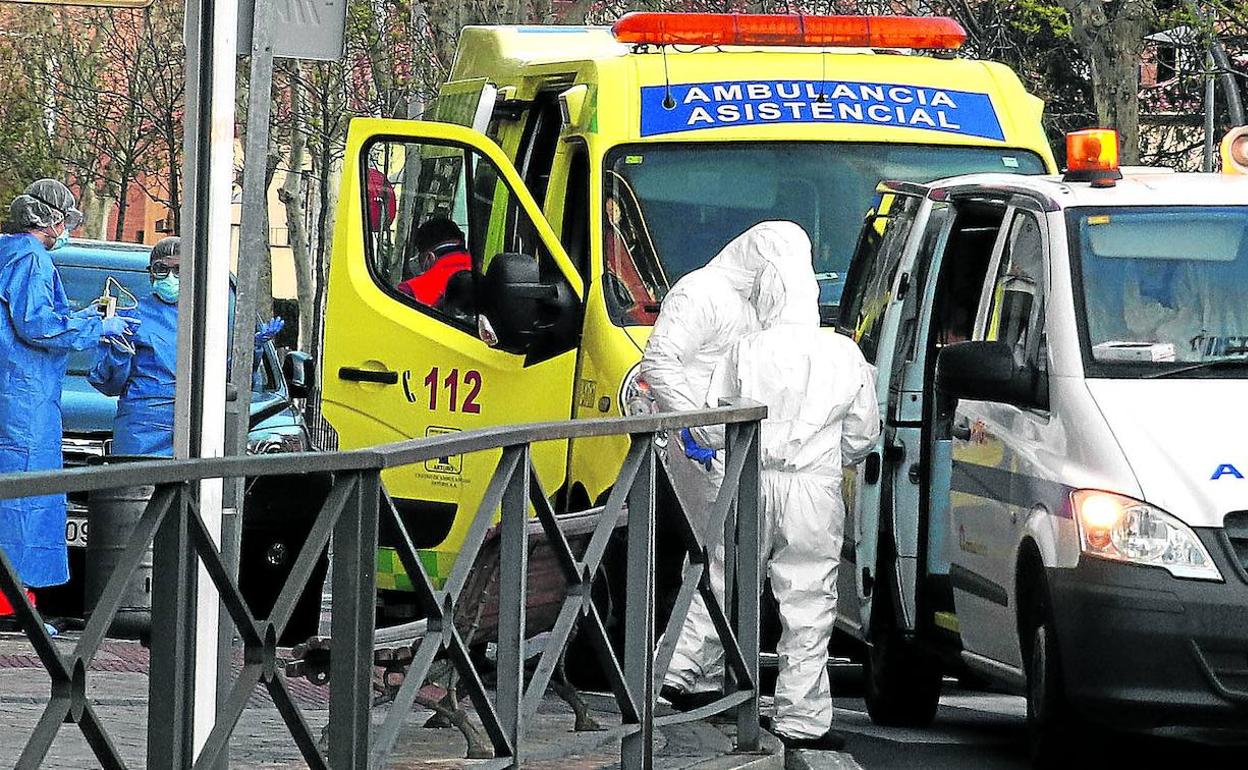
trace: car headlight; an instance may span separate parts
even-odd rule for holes
[[[1221,580],[1222,576],[1202,543],[1189,526],[1172,515],[1146,503],[1124,496],[1096,490],[1077,490],[1071,494],[1083,553],[1092,556],[1111,560],[1166,568],[1174,577],[1210,580]]]
[[[260,435],[249,438],[247,445],[247,454],[264,454],[298,452],[308,451],[309,447],[305,433],[299,427],[293,427],[285,430],[279,429],[269,430]]]
[[[619,408],[623,416],[643,416],[657,413],[659,408],[648,383],[640,375],[640,362],[632,367],[622,382],[618,399]],[[655,444],[661,448],[665,447],[668,439],[666,432],[655,433]]]

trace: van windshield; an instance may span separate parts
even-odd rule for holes
[[[881,180],[927,181],[972,172],[1045,173],[1042,159],[1024,150],[920,145],[816,142],[798,143],[720,142],[634,145],[617,148],[608,155],[605,169],[604,220],[605,295],[614,322],[624,325],[651,325],[666,292],[680,277],[704,265],[735,236],[761,221],[784,219],[800,223],[811,236],[820,286],[821,317],[835,318],[847,270],[863,220],[876,197],[875,188]]]
[[[1248,369],[1248,206],[1219,207],[1177,206],[1165,207],[1077,208],[1067,212],[1072,257],[1082,293],[1081,321],[1086,367],[1091,375],[1117,377],[1178,375],[1243,377]]]

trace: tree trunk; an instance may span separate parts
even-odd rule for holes
[[[297,78],[292,78],[290,88],[291,135],[286,178],[278,193],[279,199],[285,206],[290,245],[294,259],[299,310],[299,338],[302,347],[312,338],[315,291],[309,239],[304,206],[303,169],[306,156],[307,137],[303,125],[304,96]]]
[[[128,189],[130,185],[131,177],[128,169],[122,171],[118,181],[117,219],[114,229],[113,240],[118,241],[124,241],[126,218],[128,207]]]
[[[166,137],[168,161],[169,210],[171,219],[170,226],[171,232],[176,235],[181,233],[180,220],[181,215],[180,186],[180,170],[178,160],[180,139],[173,133],[170,125],[170,132]]]
[[[333,232],[335,224],[338,194],[339,173],[330,159],[329,165],[322,169],[322,177],[320,207],[322,214],[320,221],[321,233],[316,266],[316,284],[318,289],[315,296],[314,309],[313,337],[308,341],[309,351],[315,358],[320,356],[321,348],[320,320],[324,318],[324,308],[327,295],[327,277],[329,260],[332,256]]]
[[[276,154],[274,146],[274,132],[270,133],[270,151],[266,159],[266,166],[265,187],[266,193],[263,214],[263,222],[266,234],[266,243],[270,244],[266,251],[265,258],[261,260],[258,281],[258,289],[259,313],[265,317],[273,316],[273,288],[271,236],[272,226],[268,202],[268,192],[271,188],[277,168],[280,162],[280,155]]]
[[[108,222],[110,213],[113,206],[113,201],[109,198],[105,196],[97,196],[95,205],[96,211],[96,217],[93,222],[93,226],[88,232],[88,236],[97,240],[108,240]]]
[[[1128,164],[1138,163],[1140,155],[1139,108],[1139,66],[1149,24],[1155,13],[1152,3],[1147,0],[1118,0],[1109,3],[1098,0],[1060,0],[1071,16],[1073,38],[1090,67],[1094,102],[1098,118],[1103,126],[1116,129],[1120,136],[1122,163]]]

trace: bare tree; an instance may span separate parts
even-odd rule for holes
[[[1090,66],[1093,100],[1099,122],[1119,131],[1124,163],[1137,163],[1140,157],[1139,90],[1139,67],[1146,36],[1156,15],[1156,8],[1150,0],[1060,0],[1061,5],[1070,13],[1072,36]]]

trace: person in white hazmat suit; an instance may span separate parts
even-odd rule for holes
[[[662,412],[702,409],[713,370],[735,342],[758,328],[756,313],[749,301],[768,254],[779,250],[792,223],[763,222],[738,235],[704,266],[682,277],[666,295],[642,359],[640,371]],[[713,700],[723,683],[722,652],[714,642],[714,628],[700,595],[693,601],[664,682],[663,695],[677,709],[686,710]],[[663,460],[677,495],[695,527],[703,527],[723,478],[723,462],[709,450],[694,450],[698,460],[692,463],[685,450],[693,440],[686,430],[669,438]],[[711,580],[722,595],[723,576],[722,562],[712,557]]]
[[[769,726],[788,748],[842,748],[845,737],[831,728],[833,713],[827,663],[837,601],[836,580],[846,515],[841,494],[842,467],[864,459],[881,432],[873,371],[852,339],[819,329],[818,289],[813,270],[810,240],[798,225],[790,225],[781,253],[770,255],[752,300],[762,329],[739,340],[713,374],[704,402],[710,406],[723,398],[748,398],[769,407],[761,428],[761,497],[762,503],[761,550],[779,608],[781,636],[777,646],[779,670],[775,693],[776,715]],[[692,430],[698,442],[717,450],[723,443],[723,427]]]

